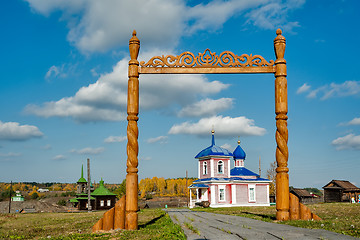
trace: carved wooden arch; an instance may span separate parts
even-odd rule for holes
[[[128,73],[128,96],[127,109],[128,117],[127,136],[128,140],[127,147],[126,204],[126,229],[131,229],[133,230],[138,228],[138,161],[138,128],[137,124],[139,109],[139,74],[193,74],[252,73],[273,73],[275,76],[275,94],[276,132],[276,158],[277,164],[276,173],[276,207],[277,211],[276,216],[278,220],[289,220],[289,190],[288,169],[287,165],[288,159],[288,149],[287,144],[288,140],[287,117],[288,106],[287,99],[287,79],[286,62],[284,57],[286,42],[285,38],[281,35],[282,31],[279,28],[276,32],[277,36],[274,40],[274,47],[276,60],[267,61],[260,55],[243,54],[239,56],[229,51],[225,51],[218,55],[207,49],[202,53],[196,55],[190,52],[185,52],[177,56],[170,55],[164,56],[155,56],[148,61],[139,63],[137,59],[140,47],[140,42],[136,35],[136,31],[133,32],[132,37],[129,42],[130,57]]]

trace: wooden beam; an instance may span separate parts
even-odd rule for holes
[[[265,73],[275,73],[275,66],[268,66],[264,67],[191,67],[193,68],[187,67],[139,67],[139,74],[242,74]]]

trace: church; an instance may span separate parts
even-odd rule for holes
[[[110,191],[104,186],[104,182],[102,178],[97,189],[94,189],[92,183],[90,183],[90,190],[91,194],[90,199],[92,210],[106,210],[114,207],[117,200],[116,195]],[[87,184],[88,184],[87,180],[83,177],[83,165],[81,171],[81,176],[77,182],[77,187],[76,198],[70,199],[70,201],[73,205],[75,207],[79,210],[88,210],[88,189]]]
[[[198,161],[198,180],[196,180],[189,186],[190,190],[190,202],[189,207],[192,208],[197,204],[201,203],[202,206],[219,207],[246,206],[270,206],[269,195],[269,186],[270,180],[262,178],[258,175],[245,167],[245,161],[246,155],[238,140],[238,145],[233,152],[215,145],[214,129],[212,132],[212,144],[208,147],[198,153],[195,157]],[[231,169],[232,158],[234,161],[234,167]],[[193,199],[191,192],[196,195],[196,199]]]

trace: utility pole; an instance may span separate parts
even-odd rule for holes
[[[261,178],[261,157],[259,154],[259,175]]]
[[[12,195],[11,197],[12,193],[12,181],[11,181],[9,193],[9,212],[10,214],[11,206],[11,199]]]
[[[91,187],[90,171],[90,160],[88,157],[87,162],[87,173],[88,179],[87,183],[88,197],[88,212],[91,212],[92,211],[91,200],[91,189],[90,185]]]
[[[185,189],[186,193],[186,198],[187,208],[189,206],[188,199],[189,199],[188,194],[188,172],[186,169],[186,191]]]

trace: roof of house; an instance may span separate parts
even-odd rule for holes
[[[76,182],[79,183],[87,183],[86,179],[83,177],[83,164],[82,166],[81,172],[81,176],[80,179]]]
[[[256,176],[258,177],[259,175],[251,171],[244,167],[234,167],[234,168],[230,170],[230,176]]]
[[[193,184],[188,187],[189,188],[208,188],[209,186],[205,184]]]
[[[244,159],[246,158],[246,154],[242,148],[240,146],[240,139],[238,142],[238,146],[236,148],[233,153],[234,160],[239,159]]]
[[[215,145],[214,130],[212,132],[212,145],[204,149],[195,156],[195,158],[198,158],[208,156],[233,156],[233,154],[228,150]]]
[[[195,184],[204,182],[205,183],[210,182],[221,181],[228,181],[226,182],[233,181],[244,181],[257,182],[255,181],[264,182],[270,182],[270,180],[263,178],[253,178],[253,179],[237,177],[224,178],[220,178],[212,177],[210,178],[206,178],[200,179],[193,181]]]
[[[92,192],[91,195],[92,196],[112,196],[110,195],[116,196],[116,194],[115,194],[110,191],[104,186],[104,182],[103,179],[101,179],[99,187]]]
[[[341,189],[347,191],[360,191],[360,188],[357,187],[348,181],[344,180],[333,180],[323,187],[323,189]]]
[[[300,198],[305,197],[314,197],[305,189],[293,188],[290,192],[294,194],[298,197]]]

